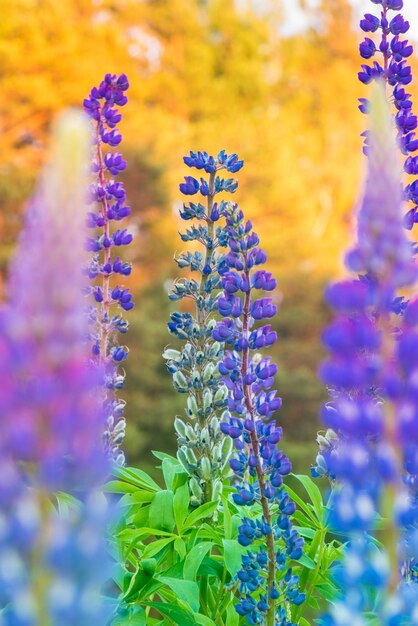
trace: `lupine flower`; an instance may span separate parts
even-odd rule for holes
[[[119,151],[107,151],[106,145],[113,149],[121,143],[121,136],[116,127],[122,117],[117,107],[125,106],[127,99],[125,93],[130,85],[125,74],[118,76],[107,74],[98,88],[94,87],[88,98],[84,100],[84,110],[92,120],[94,127],[94,145],[92,170],[95,180],[90,186],[89,201],[96,208],[88,214],[87,225],[97,233],[87,240],[87,250],[92,253],[86,272],[95,284],[85,289],[93,296],[95,304],[90,307],[89,316],[91,328],[89,335],[94,360],[105,370],[104,383],[104,445],[110,456],[120,465],[125,461],[121,447],[125,433],[124,403],[117,397],[117,391],[123,387],[124,375],[118,364],[128,356],[128,348],[118,345],[117,335],[127,333],[128,325],[118,311],[130,311],[135,306],[129,290],[119,285],[114,285],[114,281],[129,275],[131,271],[130,264],[113,255],[119,247],[129,245],[134,237],[126,228],[111,230],[112,222],[120,222],[130,214],[130,207],[126,205],[126,194],[122,183],[113,179],[128,166]]]
[[[244,516],[238,530],[238,541],[243,546],[251,548],[242,560],[242,567],[238,573],[240,600],[236,606],[237,612],[246,618],[247,624],[260,624],[290,626],[288,606],[301,604],[306,597],[298,589],[298,577],[293,574],[288,562],[302,557],[303,540],[292,526],[291,517],[296,510],[283,485],[283,477],[291,472],[291,462],[277,447],[282,435],[282,429],[276,425],[272,415],[281,407],[281,400],[271,388],[278,368],[269,357],[263,357],[258,353],[258,349],[273,345],[277,337],[270,324],[256,326],[257,322],[271,318],[277,311],[270,297],[255,298],[254,291],[272,292],[277,283],[270,273],[260,268],[266,262],[266,253],[258,247],[259,239],[237,205],[227,204],[224,208],[229,249],[219,268],[224,292],[218,302],[219,312],[224,318],[213,331],[212,336],[216,341],[224,341],[229,348],[219,366],[229,391],[228,410],[221,425],[221,430],[235,442],[236,455],[229,461],[237,482],[233,499],[236,505],[247,507],[259,502],[262,512],[260,518],[255,521]]]
[[[84,309],[82,265],[83,261],[84,203],[87,186],[84,174],[88,157],[88,123],[79,113],[68,113],[59,122],[50,161],[26,213],[24,228],[12,266],[7,288],[9,300],[0,313],[0,365],[2,381],[0,388],[0,528],[0,623],[6,626],[28,626],[56,624],[86,626],[94,621],[104,623],[110,616],[99,595],[101,586],[109,574],[104,539],[108,515],[106,502],[98,492],[109,470],[101,442],[102,410],[97,400],[98,370],[89,366],[84,338],[87,328]],[[55,492],[64,490],[77,497],[79,503],[59,513],[54,508]]]
[[[417,469],[418,445],[413,378],[418,370],[414,325],[414,302],[408,304],[401,326],[391,318],[399,313],[397,289],[413,284],[417,275],[411,246],[402,227],[402,195],[396,159],[397,151],[383,89],[376,90],[370,105],[371,127],[369,134],[368,173],[365,190],[358,217],[358,241],[345,260],[349,270],[368,272],[353,280],[335,284],[327,292],[327,301],[336,312],[336,320],[325,331],[323,339],[331,357],[321,367],[321,377],[330,388],[331,400],[322,407],[322,420],[333,433],[324,444],[328,454],[317,465],[325,468],[323,474],[329,473],[339,484],[333,493],[331,521],[336,528],[351,539],[339,578],[343,595],[322,622],[326,626],[344,626],[349,623],[365,624],[366,611],[374,610],[382,624],[416,624],[418,617],[418,588],[411,573],[415,566],[413,553],[418,525],[415,479]],[[378,551],[367,538],[367,533],[372,533],[379,513],[387,518],[383,542],[386,551]]]
[[[183,159],[187,166],[203,170],[209,174],[209,180],[201,178],[200,182],[191,176],[186,176],[184,183],[180,184],[180,191],[185,195],[193,195],[200,192],[205,199],[205,203],[186,202],[179,214],[184,221],[198,220],[199,226],[193,225],[180,235],[183,242],[198,241],[204,251],[182,253],[176,260],[179,267],[188,269],[199,276],[198,280],[191,278],[176,281],[174,288],[169,297],[174,302],[187,298],[195,303],[195,315],[185,312],[174,312],[168,325],[170,333],[185,342],[183,350],[166,349],[164,353],[169,371],[173,376],[174,387],[180,393],[187,394],[186,408],[187,424],[178,416],[174,422],[179,446],[178,459],[190,476],[190,487],[194,504],[217,499],[222,491],[222,477],[230,472],[228,462],[232,448],[232,439],[224,436],[220,428],[220,416],[226,407],[228,391],[222,380],[222,376],[217,366],[223,355],[224,344],[222,339],[212,339],[212,332],[216,323],[217,304],[221,288],[219,273],[224,261],[218,250],[226,245],[226,234],[220,220],[226,203],[222,200],[215,202],[215,196],[223,191],[233,192],[238,184],[232,179],[225,180],[218,175],[223,169],[233,173],[243,167],[236,154],[228,155],[223,150],[215,158],[204,152],[191,153]]]
[[[407,91],[406,87],[412,80],[412,72],[408,62],[409,57],[413,54],[413,46],[406,40],[401,37],[409,31],[409,24],[399,13],[393,17],[393,12],[400,12],[403,7],[403,1],[377,0],[371,0],[373,4],[382,6],[378,16],[367,13],[360,22],[361,29],[367,34],[379,32],[379,38],[375,41],[368,35],[360,45],[360,55],[367,60],[378,57],[371,65],[364,64],[358,75],[361,82],[368,84],[377,79],[383,79],[391,95],[394,106],[394,121],[397,129],[399,145],[405,158],[404,165],[404,170],[406,174],[414,176],[418,175],[417,157],[412,155],[418,151],[418,139],[415,134],[418,124],[417,116],[413,114],[411,96]],[[418,181],[414,180],[406,185],[404,192],[405,199],[410,203],[410,208],[404,218],[404,226],[410,230],[418,220]],[[364,113],[368,113],[368,100],[361,97],[359,109]],[[364,151],[368,152],[366,133]]]

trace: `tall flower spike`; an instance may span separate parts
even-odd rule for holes
[[[366,14],[360,23],[360,27],[368,35],[360,45],[360,55],[366,60],[380,58],[371,65],[363,63],[362,68],[358,75],[361,82],[368,84],[376,80],[383,80],[391,96],[395,112],[394,119],[398,134],[398,141],[402,152],[405,157],[404,166],[404,172],[409,176],[418,176],[418,139],[416,135],[418,120],[412,109],[411,94],[407,93],[406,88],[412,81],[412,72],[408,60],[413,53],[413,46],[403,37],[408,31],[410,26],[400,13],[403,7],[403,0],[371,0],[372,4],[381,6],[380,15]],[[410,204],[410,208],[404,219],[404,225],[410,230],[418,220],[418,179],[407,184],[404,190],[405,198]],[[359,109],[364,113],[368,113],[369,101],[361,97]],[[364,151],[367,153],[368,136],[366,131]],[[375,41],[370,37],[374,33],[378,34],[379,41]]]
[[[397,289],[414,283],[417,275],[410,244],[402,227],[402,196],[396,158],[397,150],[383,87],[375,87],[370,107],[370,122],[367,182],[358,217],[358,242],[346,259],[346,266],[353,271],[367,271],[358,279],[334,284],[327,290],[327,300],[337,313],[335,321],[324,331],[323,340],[330,353],[330,358],[321,367],[321,377],[330,388],[331,400],[322,407],[322,418],[326,426],[338,434],[338,441],[328,459],[330,473],[339,482],[333,497],[332,521],[339,531],[348,535],[351,540],[340,575],[342,596],[322,622],[325,626],[342,626],[348,623],[366,623],[365,616],[368,611],[375,611],[381,625],[413,624],[418,606],[418,587],[411,588],[410,565],[411,539],[415,540],[417,526],[416,497],[407,491],[404,468],[417,452],[414,422],[409,411],[414,400],[411,376],[418,371],[418,357],[411,350],[416,334],[398,327],[391,318],[396,313]],[[383,514],[387,524],[383,541],[385,550],[379,551],[366,536],[373,533],[378,513]],[[407,445],[404,429],[406,421],[412,437]],[[416,469],[412,461],[408,469]]]
[[[0,443],[0,622],[6,626],[73,625],[86,626],[94,621],[104,624],[111,616],[100,598],[100,589],[109,574],[104,537],[108,515],[106,503],[97,492],[110,470],[101,443],[102,423],[101,408],[97,402],[98,372],[89,365],[84,337],[87,329],[82,291],[83,281],[82,273],[85,194],[87,190],[85,175],[88,156],[88,123],[80,113],[71,112],[63,116],[57,125],[50,163],[26,212],[24,228],[12,266],[8,284],[9,301],[0,311],[0,428],[2,435]],[[66,491],[79,499],[79,505],[57,513],[53,505],[56,491]]]
[[[209,175],[208,179],[186,176],[184,183],[180,184],[180,190],[185,196],[200,193],[206,199],[205,204],[192,202],[183,205],[180,215],[183,220],[199,220],[199,226],[193,225],[180,236],[183,242],[197,242],[203,247],[203,251],[182,253],[176,260],[178,266],[198,275],[198,281],[193,278],[177,280],[173,291],[169,296],[172,301],[191,300],[195,308],[194,312],[174,312],[168,325],[170,333],[186,343],[181,351],[170,349],[165,350],[164,356],[176,390],[187,395],[186,413],[189,423],[185,423],[180,417],[176,417],[175,424],[179,447],[178,459],[190,476],[190,488],[194,504],[217,499],[222,491],[222,477],[229,472],[228,461],[232,447],[231,440],[224,437],[220,429],[219,416],[226,407],[228,394],[217,365],[223,354],[223,341],[212,339],[220,287],[219,268],[224,257],[217,251],[226,245],[225,230],[220,224],[225,204],[223,200],[215,203],[215,196],[222,192],[234,192],[239,184],[232,178],[225,179],[218,175],[223,170],[232,173],[239,171],[244,163],[234,154],[228,155],[222,150],[216,157],[210,156],[205,152],[192,153],[183,160],[188,167],[203,170]]]
[[[247,624],[265,624],[269,626],[289,626],[290,605],[300,605],[306,597],[298,590],[298,577],[293,574],[288,562],[302,557],[303,540],[292,526],[291,517],[296,510],[283,485],[283,477],[291,472],[291,461],[276,447],[282,436],[282,429],[276,426],[273,415],[281,406],[281,400],[271,388],[278,368],[269,357],[262,357],[258,351],[275,343],[277,337],[270,324],[256,325],[266,319],[271,319],[276,313],[276,307],[269,297],[254,298],[254,291],[272,292],[277,283],[270,273],[261,268],[266,261],[266,253],[258,247],[259,239],[237,205],[228,204],[225,209],[229,250],[224,259],[220,270],[224,292],[218,303],[219,312],[224,318],[213,331],[213,339],[225,341],[229,347],[219,367],[229,391],[228,410],[221,425],[221,430],[235,441],[236,455],[229,461],[238,483],[233,498],[237,505],[246,507],[258,502],[261,506],[261,516],[255,521],[244,516],[238,530],[238,542],[251,548],[242,560],[242,568],[238,573],[240,601],[236,606],[237,613],[246,617]]]
[[[130,207],[126,205],[126,194],[122,183],[114,180],[126,167],[126,162],[118,151],[106,151],[105,145],[115,149],[120,144],[122,137],[117,128],[122,116],[116,107],[124,106],[128,100],[125,94],[129,86],[127,77],[123,74],[118,77],[107,73],[98,88],[94,87],[88,98],[84,100],[84,109],[94,123],[94,145],[92,170],[95,180],[90,186],[89,201],[95,209],[88,213],[87,225],[97,233],[87,240],[87,249],[92,253],[86,272],[94,284],[87,288],[94,302],[89,311],[91,329],[89,336],[92,343],[93,357],[104,370],[104,416],[105,422],[104,441],[105,449],[117,464],[124,464],[125,460],[121,447],[125,433],[124,401],[118,398],[117,393],[123,386],[125,376],[119,367],[128,355],[127,347],[119,345],[117,338],[118,334],[124,335],[129,328],[120,311],[130,311],[134,306],[129,290],[115,281],[130,275],[132,266],[117,255],[117,249],[130,244],[133,238],[126,228],[111,230],[111,222],[122,222],[130,213]]]

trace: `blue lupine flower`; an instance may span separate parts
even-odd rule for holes
[[[64,115],[57,127],[57,136],[50,162],[26,211],[24,228],[12,264],[8,286],[9,299],[0,312],[0,429],[2,434],[0,442],[0,622],[6,626],[34,626],[41,623],[86,626],[93,622],[106,623],[112,614],[100,595],[101,587],[110,575],[105,543],[105,531],[109,516],[106,501],[98,491],[106,478],[110,469],[102,444],[103,409],[97,400],[100,378],[98,370],[89,363],[84,336],[87,331],[80,267],[83,257],[84,211],[86,183],[84,176],[88,159],[88,125],[78,112]],[[58,514],[54,507],[56,491],[65,491],[77,497],[79,503]]]
[[[104,79],[97,88],[93,88],[88,98],[84,100],[84,109],[93,121],[95,141],[92,171],[96,180],[90,187],[90,202],[96,204],[96,210],[88,213],[87,226],[100,232],[94,237],[90,237],[87,242],[87,250],[93,253],[86,271],[87,275],[96,281],[100,274],[100,284],[91,287],[90,291],[99,307],[92,307],[90,314],[91,331],[90,336],[93,357],[106,371],[104,385],[105,389],[104,406],[112,407],[111,397],[117,402],[114,390],[123,386],[123,376],[117,365],[127,357],[127,351],[118,347],[116,337],[119,332],[126,333],[128,324],[118,315],[112,315],[112,311],[116,306],[128,312],[135,306],[128,289],[118,285],[112,289],[110,285],[113,275],[128,276],[132,271],[129,263],[121,261],[119,256],[113,258],[112,253],[116,248],[128,245],[132,242],[133,236],[126,228],[111,231],[111,221],[121,221],[130,214],[130,207],[126,205],[126,194],[123,184],[113,179],[128,166],[119,151],[108,151],[103,154],[103,144],[109,144],[112,148],[120,144],[122,138],[116,127],[122,117],[116,106],[125,106],[127,99],[125,93],[129,86],[128,78],[123,74],[119,77],[107,73]],[[125,420],[122,412],[117,418],[111,413],[105,416],[104,445],[109,455],[119,464],[123,464],[125,460],[120,445],[124,439]]]
[[[418,458],[418,430],[414,419],[416,395],[411,388],[411,379],[418,370],[416,334],[414,330],[416,305],[413,301],[404,307],[404,322],[392,321],[392,315],[399,315],[396,290],[414,283],[417,275],[412,249],[402,225],[402,196],[396,158],[397,152],[383,90],[378,88],[370,104],[371,129],[368,135],[368,176],[358,218],[358,236],[356,245],[345,258],[349,269],[368,273],[354,280],[334,285],[327,291],[327,299],[337,313],[336,321],[326,329],[323,338],[331,356],[321,367],[321,377],[330,389],[332,398],[322,408],[321,416],[328,429],[326,436],[319,439],[320,449],[314,473],[329,476],[335,483],[329,523],[351,539],[339,577],[342,595],[321,623],[325,626],[343,626],[349,621],[363,623],[363,616],[372,609],[382,624],[413,624],[418,606],[418,596],[415,592],[416,603],[402,601],[412,582],[413,557],[408,546],[418,527],[415,482],[418,464],[410,459]],[[377,550],[366,536],[373,532],[379,512],[390,518],[384,542],[387,553]],[[403,562],[398,562],[397,553],[398,546]]]
[[[219,369],[229,390],[228,408],[220,429],[233,439],[237,453],[229,463],[238,481],[233,498],[236,505],[248,507],[259,501],[263,516],[255,521],[244,516],[238,530],[238,541],[242,546],[253,548],[242,559],[242,569],[238,572],[240,599],[235,608],[240,615],[245,616],[248,624],[262,624],[267,615],[281,626],[288,624],[286,603],[302,603],[305,596],[297,591],[298,578],[285,570],[288,559],[299,559],[302,555],[303,541],[292,528],[290,518],[296,508],[282,485],[284,476],[291,472],[291,463],[277,447],[283,431],[270,419],[281,406],[281,400],[271,388],[278,367],[269,358],[251,357],[250,351],[274,344],[276,336],[270,325],[254,326],[257,322],[275,316],[276,308],[271,298],[254,299],[253,290],[272,291],[277,284],[271,273],[259,268],[266,260],[266,254],[258,247],[259,239],[237,205],[225,205],[224,212],[226,219],[229,250],[219,267],[224,294],[218,300],[218,309],[224,319],[215,326],[212,335],[214,339],[223,341],[232,349],[226,350]]]
[[[187,394],[186,415],[193,425],[184,423],[180,418],[176,418],[175,425],[179,445],[178,458],[190,476],[190,487],[194,504],[219,498],[222,488],[222,477],[230,472],[228,462],[232,447],[231,439],[225,436],[220,424],[220,417],[227,404],[227,391],[217,366],[223,355],[225,341],[220,337],[212,337],[217,309],[220,291],[220,271],[224,264],[224,257],[218,250],[226,246],[226,235],[224,227],[219,224],[224,212],[224,199],[215,203],[215,196],[224,191],[235,191],[237,184],[233,179],[224,180],[219,174],[225,169],[230,172],[239,170],[239,162],[236,155],[228,156],[224,151],[215,157],[199,151],[183,158],[188,167],[203,170],[209,175],[208,179],[185,176],[185,182],[180,184],[180,191],[186,196],[200,193],[206,203],[192,202],[183,205],[180,215],[185,221],[198,220],[198,226],[193,225],[180,235],[183,242],[198,241],[204,251],[182,253],[176,260],[180,268],[187,268],[200,277],[176,281],[169,297],[173,303],[188,298],[195,302],[196,314],[174,312],[168,325],[170,333],[186,342],[182,351],[167,349],[164,353],[168,369],[173,376],[174,387],[180,393]],[[234,303],[224,300],[225,313],[239,315],[241,310],[234,308]]]
[[[417,175],[418,171],[411,164],[411,153],[418,151],[418,140],[413,132],[417,126],[417,118],[412,113],[412,102],[404,87],[412,81],[411,67],[407,63],[407,59],[413,54],[413,47],[406,40],[401,38],[409,29],[409,23],[399,14],[390,19],[390,11],[401,11],[403,7],[403,0],[379,1],[372,0],[373,4],[381,5],[380,17],[367,13],[360,22],[360,28],[367,33],[381,32],[379,44],[367,36],[360,45],[360,55],[367,60],[381,54],[381,63],[374,62],[372,66],[362,65],[362,70],[358,75],[361,82],[368,84],[377,78],[382,79],[390,86],[396,111],[395,120],[398,133],[398,140],[402,151],[406,157],[404,168],[408,174]],[[404,225],[409,231],[418,220],[418,197],[414,193],[414,182],[406,185],[404,192],[406,199],[410,201],[413,205],[405,215]],[[359,109],[364,113],[368,113],[368,100],[361,97]],[[367,153],[367,136],[363,150]]]

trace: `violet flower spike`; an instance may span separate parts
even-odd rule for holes
[[[242,559],[242,568],[238,572],[240,600],[235,607],[240,616],[245,616],[247,624],[259,624],[287,626],[290,605],[300,606],[305,599],[298,586],[298,576],[294,575],[288,564],[289,559],[297,560],[302,556],[303,540],[292,526],[291,517],[296,510],[283,485],[283,477],[291,472],[291,463],[277,446],[283,431],[273,420],[273,415],[281,406],[281,400],[271,388],[278,368],[269,357],[263,359],[258,351],[275,343],[277,337],[270,324],[259,326],[255,324],[276,314],[276,307],[270,298],[255,299],[254,290],[272,292],[277,283],[270,273],[260,268],[266,261],[266,253],[258,247],[259,239],[237,205],[227,204],[224,210],[226,219],[229,250],[220,269],[224,293],[218,302],[219,313],[225,318],[213,330],[213,337],[229,346],[219,367],[229,390],[228,410],[221,425],[221,430],[235,442],[236,455],[229,461],[237,482],[233,499],[236,505],[247,507],[257,502],[261,505],[262,515],[255,521],[244,516],[238,530],[238,540],[241,545],[251,548]]]
[[[109,515],[106,503],[99,491],[110,469],[101,444],[102,410],[96,399],[99,384],[98,371],[89,365],[84,337],[87,329],[82,291],[84,281],[80,268],[83,257],[84,203],[86,188],[85,172],[88,155],[88,124],[78,112],[64,115],[56,127],[56,137],[50,161],[26,213],[24,229],[14,258],[7,287],[9,299],[0,312],[0,365],[2,380],[0,391],[0,418],[2,437],[0,443],[0,517],[2,530],[0,540],[0,600],[2,624],[27,626],[61,624],[86,626],[94,621],[105,623],[112,615],[100,596],[100,590],[110,573],[105,544],[105,530]],[[58,514],[54,507],[55,492],[64,490],[78,499],[78,505]]]
[[[174,303],[186,298],[195,304],[195,313],[175,311],[168,325],[169,332],[186,343],[182,350],[165,349],[163,356],[167,359],[167,370],[172,374],[174,387],[178,392],[186,395],[186,409],[187,423],[177,415],[174,423],[179,446],[177,457],[190,478],[191,503],[195,505],[219,499],[222,493],[223,479],[231,472],[228,463],[232,449],[232,440],[221,432],[220,423],[227,404],[228,391],[217,366],[224,353],[224,341],[211,335],[216,323],[219,297],[221,293],[220,274],[224,261],[222,250],[226,246],[227,236],[223,221],[223,210],[226,202],[215,197],[222,192],[234,192],[237,187],[237,181],[220,177],[224,171],[235,173],[242,167],[243,163],[236,154],[228,155],[222,150],[216,157],[200,151],[191,153],[183,159],[187,166],[208,173],[208,179],[200,178],[200,182],[192,176],[185,176],[185,182],[180,184],[180,191],[187,196],[200,193],[205,202],[185,202],[179,216],[185,221],[193,221],[192,226],[180,235],[183,242],[197,242],[201,245],[198,251],[183,253],[176,258],[178,266],[193,273],[193,278],[177,280],[169,297]]]
[[[413,573],[416,563],[411,557],[417,539],[418,517],[416,478],[418,451],[417,429],[410,415],[417,396],[412,390],[412,379],[418,370],[416,343],[414,305],[409,303],[404,314],[412,326],[394,325],[393,316],[397,314],[397,289],[414,284],[418,275],[410,244],[402,227],[402,194],[396,161],[397,149],[383,88],[379,86],[375,88],[370,105],[371,128],[369,133],[368,172],[365,190],[358,217],[358,242],[346,259],[346,266],[353,271],[368,272],[357,279],[332,285],[327,292],[327,300],[337,313],[335,321],[324,331],[323,340],[331,355],[321,368],[321,377],[330,390],[331,398],[320,412],[329,434],[321,442],[322,448],[320,474],[327,465],[335,485],[331,521],[339,532],[346,534],[350,540],[339,579],[343,595],[321,622],[324,626],[344,626],[348,621],[362,623],[367,611],[375,611],[382,625],[411,624],[418,610],[418,588]],[[387,519],[383,537],[384,551],[377,550],[366,536],[373,533],[378,512]]]
[[[418,156],[414,156],[418,150],[418,140],[416,133],[418,122],[417,116],[413,113],[411,95],[407,91],[407,86],[412,82],[412,71],[408,61],[413,53],[413,47],[403,36],[409,31],[409,22],[404,19],[400,13],[403,7],[403,0],[371,0],[373,4],[381,7],[379,16],[367,13],[360,22],[360,28],[367,34],[379,33],[379,38],[373,39],[368,35],[360,45],[360,55],[367,60],[375,59],[372,65],[366,64],[362,65],[362,71],[358,73],[359,80],[365,84],[369,84],[377,79],[382,79],[386,86],[388,97],[393,104],[394,116],[394,122],[397,130],[400,149],[405,158],[404,163],[404,173],[409,176],[416,176],[418,172]],[[418,180],[413,180],[404,187],[404,196],[411,206],[404,218],[404,224],[407,229],[412,229],[414,224],[418,221]],[[363,113],[367,113],[369,105],[368,99],[361,98],[359,108]],[[365,137],[364,152],[367,153],[368,147],[367,133]]]
[[[90,187],[90,202],[96,209],[88,213],[87,225],[98,233],[87,240],[87,248],[92,254],[86,272],[94,284],[86,290],[92,295],[94,303],[89,312],[91,327],[90,337],[93,358],[104,370],[104,414],[105,428],[103,437],[105,449],[118,465],[124,464],[125,458],[121,448],[125,433],[124,402],[118,398],[117,391],[123,387],[125,377],[119,365],[128,356],[128,347],[118,345],[117,335],[126,333],[129,325],[118,311],[130,311],[135,306],[129,290],[113,283],[113,278],[129,276],[132,266],[112,254],[116,248],[130,244],[134,236],[125,229],[111,230],[112,222],[122,222],[130,213],[130,207],[126,205],[126,194],[122,183],[113,179],[128,166],[119,151],[107,151],[106,145],[115,149],[120,143],[122,138],[116,127],[122,117],[118,109],[127,103],[126,91],[129,87],[128,78],[123,74],[119,76],[107,74],[98,88],[94,87],[84,103],[84,109],[93,122],[94,130],[93,172],[95,180]]]

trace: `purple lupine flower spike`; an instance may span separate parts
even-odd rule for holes
[[[110,469],[102,444],[102,409],[96,398],[99,382],[98,370],[89,364],[85,341],[87,326],[82,290],[84,281],[81,269],[84,253],[84,208],[86,189],[85,173],[88,157],[88,123],[81,114],[72,112],[63,116],[56,129],[56,138],[50,161],[26,213],[24,229],[13,261],[7,288],[9,299],[0,312],[0,366],[2,381],[0,388],[0,518],[0,589],[1,623],[7,626],[34,626],[38,624],[53,624],[86,626],[92,622],[105,623],[110,617],[109,609],[100,598],[100,588],[109,575],[109,565],[105,547],[105,530],[108,519],[107,503],[98,492]],[[58,512],[54,506],[56,492],[64,491],[78,498],[78,504]]]
[[[203,170],[209,175],[207,180],[201,177],[200,182],[191,176],[185,176],[185,182],[180,184],[180,189],[184,195],[193,195],[199,192],[204,197],[204,201],[184,203],[179,215],[184,221],[192,221],[192,226],[180,234],[183,242],[197,242],[200,248],[193,252],[182,253],[176,260],[179,268],[188,268],[194,278],[177,280],[169,297],[171,301],[176,302],[187,298],[195,304],[194,313],[177,311],[171,314],[168,326],[170,333],[186,343],[181,351],[170,349],[164,350],[168,370],[173,376],[174,387],[180,393],[187,394],[186,406],[187,424],[178,415],[174,423],[179,446],[177,457],[190,478],[191,503],[195,505],[219,499],[222,493],[224,478],[230,473],[229,460],[233,445],[230,437],[225,437],[220,428],[220,421],[227,404],[228,391],[217,366],[224,353],[223,339],[213,339],[212,332],[216,322],[218,308],[217,304],[221,289],[219,267],[223,267],[223,250],[227,242],[226,230],[223,223],[223,209],[226,201],[217,197],[220,192],[236,189],[236,181],[222,177],[225,172],[237,172],[243,164],[235,154],[229,155],[223,150],[214,157],[206,152],[190,152],[189,156],[182,157],[188,167]]]
[[[113,254],[116,249],[130,244],[133,238],[126,228],[111,229],[112,222],[122,222],[130,213],[130,208],[126,203],[126,193],[122,183],[114,180],[128,165],[118,150],[108,151],[107,147],[116,148],[120,143],[122,138],[116,127],[122,117],[117,107],[125,106],[127,99],[125,93],[129,87],[128,78],[123,74],[119,76],[107,74],[98,88],[94,87],[84,103],[85,111],[94,123],[94,154],[92,170],[95,180],[90,187],[90,202],[96,209],[89,212],[87,223],[97,234],[87,240],[87,248],[92,254],[86,273],[96,284],[87,289],[95,301],[90,310],[92,355],[105,371],[104,382],[104,444],[107,451],[117,464],[125,464],[124,455],[120,447],[125,433],[124,402],[118,398],[117,391],[123,387],[124,375],[119,365],[128,356],[128,348],[117,343],[117,335],[127,333],[128,324],[118,311],[129,311],[135,306],[128,288],[112,282],[131,274],[131,265]]]
[[[321,377],[330,390],[331,398],[321,409],[322,419],[329,430],[321,442],[326,454],[320,454],[324,474],[328,471],[336,485],[334,490],[331,521],[339,532],[348,535],[350,540],[340,578],[342,596],[321,622],[324,626],[342,626],[351,621],[361,623],[367,611],[374,611],[383,626],[411,622],[418,608],[418,588],[411,578],[411,545],[416,539],[418,524],[415,490],[409,487],[415,466],[411,459],[418,451],[417,440],[412,426],[408,445],[402,435],[402,417],[404,408],[408,430],[411,426],[412,378],[418,370],[417,353],[414,349],[415,333],[394,323],[393,316],[397,314],[397,289],[414,284],[418,275],[410,243],[402,226],[402,196],[397,164],[397,148],[383,88],[378,86],[370,103],[371,128],[369,133],[368,172],[365,190],[358,217],[358,241],[345,260],[350,270],[368,272],[356,279],[335,284],[327,290],[327,301],[336,312],[336,320],[324,331],[323,340],[331,356],[321,367]],[[382,551],[376,550],[367,536],[373,534],[378,513],[386,518]],[[411,309],[411,326],[415,326],[413,313]]]
[[[269,357],[263,359],[258,351],[275,343],[277,336],[269,324],[258,324],[276,314],[276,307],[270,297],[256,298],[255,291],[260,290],[269,293],[275,289],[277,283],[270,273],[260,267],[266,262],[266,253],[259,246],[259,238],[237,205],[227,204],[224,209],[229,249],[219,270],[222,277],[223,294],[218,301],[219,312],[224,318],[213,331],[213,337],[219,341],[224,341],[229,348],[219,366],[229,390],[228,410],[221,425],[222,431],[234,440],[237,455],[229,462],[238,484],[233,499],[236,504],[244,507],[259,503],[262,511],[260,518],[255,521],[243,516],[238,531],[238,542],[251,550],[242,559],[242,567],[238,572],[240,600],[236,607],[237,612],[250,624],[288,625],[288,604],[300,605],[305,599],[298,586],[299,580],[288,565],[288,559],[298,559],[302,556],[303,540],[292,526],[291,517],[296,508],[283,486],[283,477],[291,472],[291,463],[277,447],[282,435],[282,429],[276,425],[272,415],[281,407],[281,400],[272,389],[277,368]]]
[[[394,120],[397,131],[400,149],[405,158],[404,163],[404,170],[407,175],[416,176],[418,172],[418,157],[413,155],[418,152],[418,139],[416,135],[418,120],[412,109],[411,95],[406,88],[412,82],[412,71],[408,61],[413,53],[413,47],[403,36],[409,31],[409,22],[405,20],[399,12],[403,7],[403,0],[371,0],[374,6],[380,5],[379,15],[367,13],[360,22],[360,27],[368,35],[360,45],[360,55],[366,60],[373,60],[373,64],[362,64],[362,70],[358,75],[360,81],[368,85],[377,79],[381,79],[385,82],[387,93],[394,105]],[[413,180],[406,185],[404,189],[405,198],[409,203],[410,207],[404,218],[404,226],[410,230],[418,220],[418,180]],[[359,109],[364,113],[368,113],[368,100],[361,97]],[[367,133],[365,137],[364,150],[367,154]],[[379,38],[372,39],[373,33],[379,33]]]

